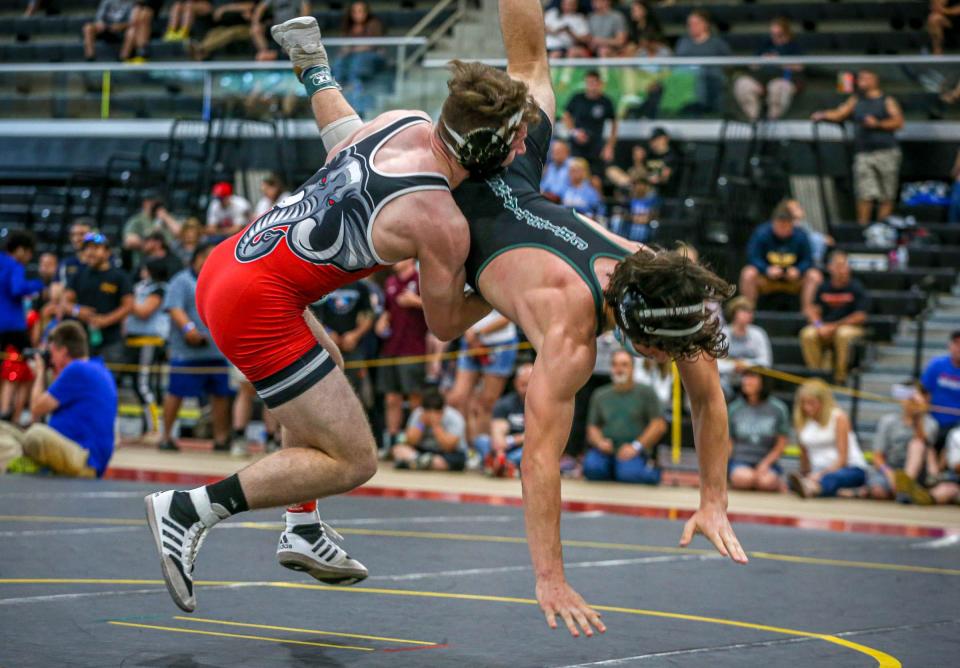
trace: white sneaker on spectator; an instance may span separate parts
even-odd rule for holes
[[[231,442],[230,453],[230,457],[245,457],[249,456],[249,450],[247,441],[243,438],[236,438]]]
[[[349,556],[335,541],[343,541],[342,536],[321,520],[315,511],[311,517],[302,517],[309,514],[285,514],[286,527],[278,542],[277,557],[280,564],[289,569],[307,573],[316,579],[327,584],[350,585],[364,580],[368,575],[368,570],[363,564]]]

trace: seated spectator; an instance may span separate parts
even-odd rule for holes
[[[121,49],[119,55],[120,60],[125,60],[129,58],[133,49],[132,34],[128,39],[127,35],[130,24],[130,18],[133,7],[133,0],[101,0],[93,21],[84,24],[82,29],[84,50],[84,56],[87,61],[94,61],[96,57],[96,49],[95,44],[98,39],[113,44],[121,44]]]
[[[802,70],[802,65],[786,65],[781,67],[771,66],[751,66],[751,73],[739,75],[734,82],[734,96],[741,109],[750,121],[756,121],[760,116],[762,104],[766,104],[766,119],[775,120],[783,117],[789,108],[798,87]],[[769,36],[761,46],[756,55],[766,58],[797,56],[803,55],[802,49],[795,40],[789,20],[785,18],[776,18],[769,25]]]
[[[652,388],[663,406],[670,406],[672,402],[674,380],[673,371],[673,364],[671,360],[659,361],[648,358],[635,361],[635,367],[633,377],[635,384]]]
[[[945,38],[948,31],[954,27],[954,17],[960,16],[960,4],[956,3],[950,6],[949,0],[930,0],[930,12],[927,19],[926,25],[931,44],[931,54],[936,55],[943,55]]]
[[[677,175],[680,165],[680,158],[671,143],[671,138],[668,132],[662,127],[655,127],[647,144],[647,154],[645,163],[647,171],[647,181],[656,188],[658,193],[662,196],[671,196],[676,194]]]
[[[575,158],[570,161],[569,177],[570,183],[566,190],[562,193],[560,202],[563,206],[572,208],[585,216],[594,217],[605,214],[605,207],[602,197],[591,180],[588,162],[582,158]]]
[[[867,465],[848,416],[843,410],[836,406],[830,388],[820,379],[811,379],[802,384],[796,393],[793,419],[795,431],[801,451],[801,472],[790,474],[788,481],[791,490],[803,498],[836,496],[838,490],[859,488],[865,485]]]
[[[168,287],[163,307],[170,316],[171,332],[168,344],[168,356],[171,368],[167,392],[164,398],[161,450],[178,450],[172,437],[173,429],[183,398],[209,398],[212,411],[214,451],[227,451],[230,447],[230,401],[234,394],[229,383],[229,364],[212,340],[209,332],[198,313],[195,296],[198,276],[213,246],[208,244],[197,247],[190,267],[173,276]],[[199,373],[191,371],[195,367],[206,368],[207,372]]]
[[[415,469],[445,471],[461,471],[465,469],[467,449],[465,420],[455,409],[446,405],[442,394],[436,388],[424,392],[422,405],[411,413],[405,433],[405,442],[392,446],[391,453],[398,469]]]
[[[129,39],[131,43],[129,47],[131,56],[128,62],[132,64],[143,64],[150,55],[149,48],[154,18],[158,16],[165,0],[135,0],[131,13],[130,27],[125,36],[125,40]]]
[[[722,385],[727,396],[732,396],[742,377],[752,367],[773,367],[771,342],[766,332],[760,327],[753,324],[755,308],[753,303],[741,296],[731,300],[727,307],[727,324],[723,329],[729,345],[728,357],[717,360]]]
[[[100,357],[109,365],[123,362],[125,355],[125,347],[122,335],[122,324],[133,308],[132,282],[128,274],[114,265],[109,240],[101,233],[90,233],[84,239],[84,258],[87,265],[74,276],[67,289],[65,301],[71,307],[69,313],[86,325],[90,352],[93,356]]]
[[[159,413],[160,375],[156,368],[163,358],[164,347],[170,332],[169,317],[163,307],[168,280],[170,276],[168,264],[159,259],[147,259],[143,264],[139,274],[140,279],[133,287],[134,303],[125,323],[127,354],[127,363],[139,367],[134,376],[134,389],[141,406],[145,438],[157,439],[160,435]]]
[[[180,229],[181,223],[169,213],[163,204],[159,192],[151,190],[144,193],[141,204],[141,210],[127,219],[124,225],[122,235],[124,250],[130,252],[132,256],[128,266],[135,268],[139,266],[144,243],[147,236],[154,232],[160,232],[168,243],[172,241]]]
[[[868,473],[868,484],[870,496],[875,499],[891,499],[902,494],[907,501],[924,505],[933,503],[932,497],[922,484],[925,462],[928,456],[934,457],[933,447],[937,439],[938,424],[928,413],[928,396],[920,383],[909,386],[910,395],[901,402],[901,412],[885,414],[879,420],[872,444],[873,456],[873,466]]]
[[[480,434],[490,434],[490,423],[496,401],[502,396],[508,380],[513,373],[517,355],[517,346],[519,342],[516,325],[496,311],[492,311],[465,332],[462,338],[454,384],[447,396],[447,402],[466,418],[468,440],[472,443]],[[475,354],[477,349],[503,347],[499,350],[486,352],[481,355]]]
[[[72,253],[64,257],[60,265],[58,281],[65,286],[71,281],[81,268],[85,266],[80,257],[83,250],[86,236],[92,231],[94,223],[93,219],[84,217],[74,220],[69,229],[69,237]]]
[[[559,202],[563,194],[569,186],[570,182],[569,172],[570,166],[570,148],[568,143],[556,138],[552,143],[550,160],[544,169],[541,181],[541,192],[548,199],[554,202]]]
[[[163,264],[166,270],[166,276],[171,277],[184,268],[185,265],[178,256],[171,251],[168,245],[166,237],[161,231],[153,231],[145,239],[142,247],[144,260],[154,260]]]
[[[931,406],[954,409],[950,412],[942,412],[935,409],[931,409],[931,416],[937,421],[939,428],[935,448],[940,453],[943,449],[949,432],[960,425],[960,329],[951,333],[949,340],[948,355],[937,357],[930,361],[921,377],[922,386],[930,396]]]
[[[814,267],[822,269],[829,251],[835,244],[835,240],[829,235],[814,229],[806,218],[806,213],[799,201],[794,199],[789,199],[785,201],[797,227],[805,231],[810,241]],[[822,273],[818,278],[822,278]]]
[[[604,94],[604,83],[598,71],[592,69],[585,74],[584,81],[585,91],[574,94],[568,102],[562,117],[562,121],[569,135],[572,153],[575,157],[585,158],[590,164],[592,171],[598,175],[603,173],[604,164],[612,161],[618,133],[618,124],[613,103],[609,97]],[[608,137],[604,140],[604,125],[610,120],[610,131]]]
[[[784,490],[780,478],[782,471],[778,462],[786,447],[790,429],[789,411],[786,405],[778,399],[770,396],[770,381],[755,371],[746,371],[742,376],[740,390],[741,396],[729,406],[729,422],[732,452],[728,466],[729,478],[733,489],[778,492]]]
[[[256,5],[251,20],[251,36],[256,52],[256,61],[271,61],[277,59],[277,52],[272,46],[269,36],[269,31],[272,26],[281,24],[291,19],[310,14],[310,4],[308,0],[260,0]]]
[[[190,40],[187,45],[187,52],[192,59],[198,61],[206,60],[214,53],[225,48],[235,42],[246,42],[250,39],[252,14],[255,4],[253,0],[233,2],[228,0],[223,4],[218,3],[210,16],[214,26],[206,31],[201,40]]]
[[[384,341],[380,353],[381,358],[416,356],[425,356],[427,329],[419,288],[419,274],[414,260],[408,259],[393,264],[393,274],[387,278],[384,285],[385,307],[375,326],[376,333]],[[391,442],[402,430],[404,403],[406,399],[412,409],[420,404],[421,390],[425,382],[425,367],[423,363],[386,365],[378,369],[378,390],[384,395],[386,429]]]
[[[795,213],[785,199],[779,203],[774,210],[770,221],[756,228],[749,239],[747,250],[747,264],[741,272],[739,284],[740,294],[756,304],[759,296],[776,293],[797,294],[801,295],[801,305],[805,312],[809,312],[815,292],[823,279],[822,274],[813,265],[812,248],[807,232],[796,227]]]
[[[809,324],[801,330],[800,339],[804,361],[807,367],[813,369],[824,369],[825,353],[832,351],[834,378],[839,383],[845,382],[848,370],[850,346],[864,336],[869,306],[869,298],[865,289],[858,279],[852,277],[847,254],[840,250],[834,250],[827,266],[829,277],[818,289],[812,307],[807,316]]]
[[[950,432],[946,441],[943,454],[944,478],[930,489],[930,493],[935,503],[940,504],[960,503],[960,429],[955,429]]]
[[[175,0],[170,8],[167,30],[163,38],[166,42],[187,40],[190,36],[191,30],[196,18],[210,15],[214,10],[214,4],[209,0]]]
[[[276,174],[270,174],[263,178],[261,184],[261,197],[255,206],[251,220],[255,220],[272,209],[283,199],[291,194],[285,185],[282,178]]]
[[[679,39],[675,48],[675,55],[679,57],[700,58],[729,56],[733,53],[728,42],[713,34],[711,19],[706,10],[696,9],[689,14],[686,22],[687,34]],[[724,85],[725,78],[722,67],[704,67],[698,71],[696,96],[697,102],[693,111],[719,112],[723,107]]]
[[[853,121],[855,129],[853,166],[854,188],[856,195],[857,222],[865,226],[873,220],[884,220],[892,214],[895,201],[898,195],[899,173],[902,155],[895,133],[904,126],[903,113],[896,99],[884,93],[880,87],[878,75],[869,70],[861,70],[857,75],[857,92],[835,109],[814,112],[811,116],[812,121],[827,121],[841,123],[849,119]],[[874,203],[876,203],[876,215],[872,218]]]
[[[663,45],[663,29],[653,10],[645,0],[635,0],[630,5],[627,23],[627,41],[620,55],[627,56],[647,56],[651,44]]]
[[[182,225],[171,245],[171,250],[177,257],[183,266],[187,266],[189,264],[194,252],[200,243],[205,229],[198,219],[194,217],[189,217]]]
[[[578,0],[561,0],[559,7],[551,7],[544,12],[544,25],[546,33],[546,49],[550,58],[577,57],[589,57],[590,53],[587,47],[590,37],[588,22],[585,16],[578,11]]]
[[[953,181],[951,192],[951,198],[948,213],[948,223],[956,223],[960,222],[960,150],[958,150],[950,176]],[[957,7],[960,8],[960,3]]]
[[[212,197],[208,206],[206,224],[206,234],[215,239],[222,239],[240,231],[248,224],[251,211],[251,206],[248,200],[234,193],[232,184],[225,182],[217,182],[212,189]]]
[[[589,41],[593,54],[601,58],[618,57],[627,44],[627,29],[625,17],[619,10],[613,8],[612,0],[592,0],[592,12],[588,15]]]
[[[55,380],[46,388],[46,362],[41,354],[34,357],[35,378],[31,393],[30,409],[33,423],[24,433],[8,422],[0,422],[0,471],[4,470],[10,458],[22,455],[58,475],[87,478],[101,477],[106,470],[114,448],[114,427],[118,412],[117,393],[113,378],[100,361],[90,359],[86,336],[81,326],[74,322],[65,322],[54,328],[49,336],[49,363]],[[41,421],[49,416],[48,425]]]
[[[344,85],[356,88],[372,78],[384,63],[384,57],[379,48],[367,45],[343,46],[332,63],[335,78]],[[344,17],[342,27],[342,37],[371,38],[384,36],[384,27],[380,19],[373,14],[368,3],[364,1],[350,2]]]
[[[345,362],[357,362],[367,358],[368,351],[363,344],[365,338],[374,328],[374,314],[369,283],[363,279],[335,290],[327,295],[319,302],[309,307],[322,325],[333,342],[339,349]],[[346,368],[344,372],[361,401],[368,410],[372,407],[372,391],[367,367]]]
[[[656,485],[660,482],[661,472],[656,463],[656,447],[668,428],[661,404],[651,387],[634,384],[634,358],[625,350],[614,351],[611,361],[611,384],[597,389],[591,398],[587,426],[587,440],[590,447],[583,460],[583,476],[590,480],[605,480]]]
[[[525,401],[533,368],[532,364],[527,363],[518,366],[514,379],[514,391],[500,398],[495,405],[489,435],[478,436],[473,443],[482,459],[485,474],[497,477],[515,477],[519,471],[522,458],[525,429]]]

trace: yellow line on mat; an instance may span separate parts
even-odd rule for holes
[[[312,646],[369,652],[375,650],[372,648],[295,640],[260,636],[208,631],[165,626],[116,621],[108,621],[110,625],[192,634],[263,641],[268,642]]]
[[[430,646],[437,645],[434,642],[368,635],[299,628],[257,624],[232,621],[180,616],[174,616],[173,619],[182,621],[223,625],[300,633],[314,634],[384,642]]]
[[[877,562],[845,560],[772,553],[758,551],[747,553],[750,558],[801,564],[905,572],[912,573],[960,576],[960,569],[920,566]],[[389,537],[525,545],[527,541],[524,537],[453,533],[350,528],[337,529],[341,534]],[[689,548],[567,539],[562,542],[565,547],[574,547],[618,551],[708,555],[715,554],[712,550]],[[29,521],[75,523],[104,523],[138,525],[146,524],[145,520],[123,519],[102,519],[75,517],[0,515],[0,521]],[[280,530],[280,524],[245,522],[237,524],[244,528],[263,530]],[[0,579],[0,585],[10,580]]]

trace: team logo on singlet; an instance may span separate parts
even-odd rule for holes
[[[365,157],[357,154],[352,147],[342,151],[328,164],[323,167],[294,194],[284,199],[274,208],[248,227],[236,245],[235,258],[244,263],[256,261],[270,254],[285,239],[288,246],[299,258],[315,264],[330,264],[346,271],[357,271],[375,266],[377,262],[367,239],[367,226],[373,213],[373,202],[366,188],[369,172]]]

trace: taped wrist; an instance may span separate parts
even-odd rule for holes
[[[341,87],[334,78],[328,65],[317,65],[304,70],[301,75],[300,79],[306,90],[308,99],[319,91],[331,89],[341,90]]]

